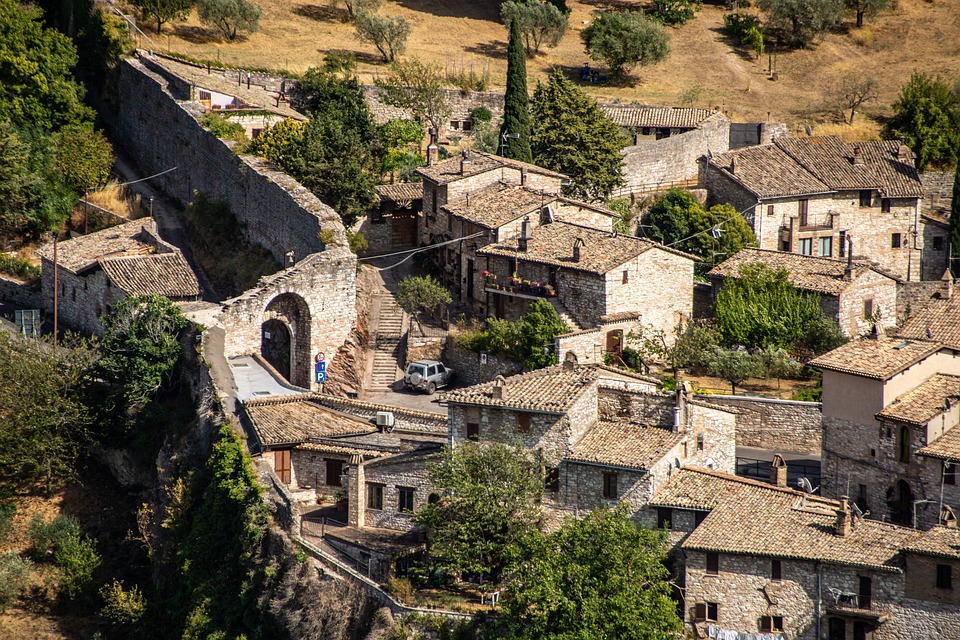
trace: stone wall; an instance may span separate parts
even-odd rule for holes
[[[456,382],[458,386],[470,386],[493,380],[499,375],[506,377],[517,374],[523,371],[523,365],[515,361],[488,354],[486,364],[481,364],[480,353],[459,348],[454,343],[453,337],[449,337],[443,351],[442,361],[456,372]]]
[[[364,526],[406,531],[414,527],[411,517],[414,511],[425,505],[434,489],[430,483],[427,467],[428,462],[435,461],[434,456],[417,452],[365,463],[365,483],[355,493],[351,488],[350,497],[352,503],[355,496],[359,507],[364,513],[363,518]],[[413,511],[401,512],[399,508],[399,497],[401,489],[413,490]],[[369,492],[373,486],[382,487],[382,509],[373,509],[368,501],[370,497]]]
[[[395,430],[430,433],[444,435],[448,433],[447,419],[444,414],[419,411],[395,406],[337,397],[321,395],[315,398],[322,406],[370,420],[374,420],[377,412],[386,411],[393,413],[395,421]]]
[[[822,407],[821,403],[759,398],[740,396],[706,395],[697,397],[710,403],[733,409],[737,414],[736,442],[738,446],[755,447],[783,451],[789,451],[819,454],[821,447],[821,429]]]
[[[633,393],[614,388],[604,384],[598,389],[598,408],[600,419],[623,422],[623,421],[665,428],[672,428],[674,421],[674,410],[676,402],[673,394],[657,393]]]
[[[730,120],[719,112],[702,122],[699,128],[658,140],[650,139],[640,140],[638,144],[621,150],[624,157],[623,170],[625,185],[615,191],[614,195],[655,191],[668,187],[675,183],[696,183],[698,174],[697,159],[709,153],[722,153],[729,150]]]
[[[874,319],[878,318],[882,328],[891,329],[897,325],[897,281],[875,271],[870,270],[863,273],[847,286],[840,296],[837,320],[842,332],[846,337],[851,338],[869,333],[873,328]],[[864,316],[865,302],[872,299],[873,317]]]
[[[946,282],[935,279],[928,281],[898,283],[896,315],[901,324],[927,306],[931,298],[938,294],[943,295],[947,293]]]
[[[69,327],[87,334],[102,336],[105,328],[100,319],[102,315],[109,314],[116,303],[127,296],[124,292],[112,286],[105,273],[100,269],[95,269],[80,277],[60,266],[57,281],[59,292],[57,300],[58,312],[58,321],[65,327]],[[42,258],[42,272],[48,275],[42,279],[42,304],[47,315],[52,319],[54,296],[53,272],[54,268],[52,261]]]
[[[4,276],[0,276],[0,301],[10,304],[18,308],[25,309],[41,309],[43,300],[40,289],[36,284],[24,283]]]

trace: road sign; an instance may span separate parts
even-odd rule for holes
[[[327,375],[325,371],[321,371],[319,369],[316,373],[316,382],[319,383],[325,383],[326,381]]]
[[[326,362],[318,362],[317,365],[318,370],[322,372],[326,372]]]
[[[318,352],[316,356],[316,361],[317,363],[321,363],[325,361],[325,353],[323,352]]]

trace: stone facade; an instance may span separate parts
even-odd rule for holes
[[[0,276],[0,300],[21,309],[40,309],[42,306],[42,299],[40,289],[35,284],[29,283],[24,283],[6,277]]]
[[[57,301],[59,323],[90,335],[103,335],[104,327],[100,320],[101,316],[110,314],[116,303],[128,296],[124,292],[112,286],[110,280],[102,270],[96,270],[85,275],[77,275],[60,267],[57,280],[59,290]],[[41,268],[48,276],[42,279],[42,288],[44,307],[48,316],[52,318],[54,294],[53,276],[54,267],[52,261],[43,258]]]
[[[629,319],[619,320],[601,320],[599,327],[560,335],[555,340],[555,351],[560,361],[569,353],[575,354],[579,364],[603,364],[605,353],[612,352],[618,355],[625,343],[627,335],[640,329],[639,313]]]
[[[819,455],[821,447],[822,412],[821,403],[735,396],[709,395],[698,397],[713,404],[729,408],[737,412],[737,423],[736,442],[738,446],[763,448],[780,451],[800,452]]]
[[[475,108],[484,107],[491,111],[493,123],[497,123],[503,114],[505,96],[501,93],[474,91],[466,92],[453,89],[444,89],[446,101],[451,110],[451,115],[443,124],[438,132],[440,137],[447,140],[454,137],[471,136],[475,127],[470,114]],[[412,119],[411,112],[384,104],[380,99],[378,87],[372,85],[363,85],[362,91],[376,123],[381,124],[391,119]]]
[[[444,346],[442,361],[456,372],[458,385],[470,386],[493,380],[499,375],[508,376],[520,373],[523,369],[522,363],[488,354],[486,358],[486,364],[481,364],[481,354],[459,348],[454,343],[453,339],[449,337]]]
[[[355,491],[350,487],[351,504],[349,525],[353,526],[378,528],[407,531],[414,527],[411,518],[414,511],[426,504],[434,489],[429,482],[427,464],[436,459],[435,454],[409,453],[364,463],[363,483],[358,485]],[[401,492],[408,502],[401,504]],[[354,477],[351,470],[351,482]]]

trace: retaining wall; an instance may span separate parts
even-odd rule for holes
[[[710,394],[696,397],[712,404],[729,407],[737,411],[736,445],[740,446],[806,453],[819,455],[821,448],[822,403]]]

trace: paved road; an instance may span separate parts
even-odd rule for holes
[[[365,401],[416,410],[446,415],[448,411],[447,406],[441,406],[438,402],[439,393],[432,396],[427,395],[423,393],[416,393],[400,390],[402,391],[389,391],[366,397]]]
[[[229,364],[237,390],[237,399],[244,400],[257,397],[291,395],[304,393],[300,390],[292,387],[279,379],[262,367],[256,359],[251,356],[240,356],[229,359]]]

